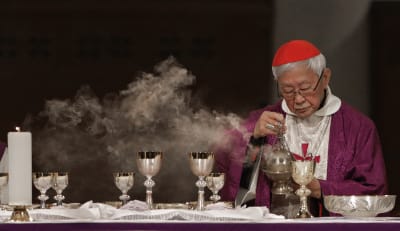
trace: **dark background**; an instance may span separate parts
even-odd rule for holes
[[[23,124],[28,115],[36,115],[44,109],[45,100],[54,99],[73,99],[76,92],[83,85],[89,85],[100,99],[109,93],[122,91],[142,72],[153,72],[153,67],[171,55],[198,78],[192,88],[193,98],[201,99],[208,109],[223,112],[233,112],[244,115],[250,110],[265,104],[268,99],[271,57],[272,31],[272,2],[258,1],[246,4],[242,1],[167,1],[71,1],[63,4],[53,1],[11,1],[0,5],[0,74],[2,81],[1,104],[7,113],[3,113],[0,126],[2,140],[6,139],[7,132],[11,130],[17,125]],[[70,172],[70,184],[64,192],[69,202],[76,202],[117,200],[119,192],[112,182],[112,172],[120,169],[111,168],[108,155],[97,155],[93,149],[94,142],[88,142],[86,149],[69,151],[68,160],[76,159],[76,164],[69,169],[63,170]],[[163,202],[183,202],[196,199],[195,177],[186,166],[171,178],[162,180],[155,178],[158,187],[154,187],[154,201]],[[33,171],[56,171],[63,168],[67,164],[50,157],[48,162],[54,161],[51,167],[38,164],[41,155],[34,145],[42,142],[40,135],[33,133]],[[135,186],[130,192],[132,198],[144,200],[143,177],[137,172]],[[167,195],[168,191],[163,185],[168,185],[167,181],[181,181],[187,178],[190,185],[182,186],[179,194]],[[177,149],[175,153],[165,154],[163,173],[169,168],[181,168],[180,164],[166,158],[181,152]],[[131,163],[129,170],[137,171],[132,152],[125,161]],[[96,159],[87,163],[81,159],[90,156],[96,156]],[[62,150],[54,150],[54,155],[61,155]],[[177,166],[167,166],[170,161]],[[67,149],[74,145],[65,144]],[[54,190],[49,190],[50,195],[54,194]],[[34,194],[39,193],[34,189]]]
[[[81,85],[88,84],[101,99],[106,93],[122,91],[142,71],[151,72],[154,65],[172,55],[198,78],[192,93],[201,99],[209,108],[225,112],[234,112],[244,117],[248,111],[276,100],[270,69],[271,58],[277,46],[287,40],[281,39],[311,38],[327,56],[329,65],[333,67],[333,73],[347,73],[358,78],[345,80],[332,79],[334,92],[373,119],[380,133],[387,169],[390,193],[400,195],[398,163],[398,134],[399,124],[397,120],[398,92],[400,69],[398,56],[400,49],[400,32],[395,28],[400,28],[400,1],[360,1],[367,12],[360,27],[353,28],[350,34],[336,46],[328,46],[340,40],[333,36],[324,40],[328,33],[339,35],[345,24],[330,29],[323,25],[309,27],[299,33],[293,33],[306,27],[301,20],[284,20],[283,17],[289,18],[293,12],[305,17],[314,17],[313,12],[320,12],[312,19],[315,24],[327,18],[333,23],[347,17],[340,13],[347,4],[357,7],[354,2],[331,1],[322,4],[322,10],[316,7],[316,1],[303,1],[304,8],[294,1],[246,1],[242,0],[200,1],[71,1],[0,1],[0,101],[2,109],[0,123],[0,139],[6,142],[6,134],[16,126],[22,124],[28,114],[36,115],[42,110],[46,100],[72,98]],[[365,47],[359,48],[359,40],[365,41]],[[361,56],[364,63],[354,62]],[[354,73],[357,68],[363,70],[361,74]],[[400,211],[398,201],[395,211]],[[350,63],[347,67],[340,62]]]
[[[397,112],[400,105],[397,86],[400,86],[400,67],[399,63],[400,39],[400,33],[393,28],[400,28],[400,2],[385,2],[374,4],[371,10],[370,24],[371,26],[371,65],[372,99],[371,104],[373,105],[372,118],[376,123],[380,134],[386,165],[389,183],[390,193],[397,194],[398,199],[400,194],[400,186],[398,178],[400,175],[398,164],[400,160],[399,155],[399,132],[400,126],[398,122],[399,117]],[[397,215],[400,215],[400,200],[397,199],[396,207]]]
[[[110,92],[123,90],[136,76],[137,71],[152,72],[153,66],[172,55],[198,78],[195,88],[207,104],[214,108],[245,112],[266,100],[267,79],[270,74],[269,64],[271,59],[272,17],[272,3],[260,1],[255,4],[244,4],[240,1],[218,1],[218,3],[189,1],[173,1],[167,3],[163,1],[83,1],[74,1],[62,4],[52,1],[42,1],[34,2],[20,0],[0,5],[0,58],[2,85],[1,100],[8,113],[3,114],[0,126],[2,140],[8,130],[21,122],[28,113],[37,113],[42,109],[45,100],[55,98],[71,98],[82,84],[89,84],[100,97]],[[255,93],[238,95],[238,91]]]

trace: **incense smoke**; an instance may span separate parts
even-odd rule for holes
[[[195,83],[195,76],[176,62],[174,58],[169,58],[156,66],[153,73],[144,73],[128,85],[127,89],[114,93],[109,94],[102,99],[98,98],[89,86],[83,86],[77,93],[73,99],[61,100],[50,100],[46,102],[44,110],[36,117],[28,122],[34,137],[33,150],[34,170],[47,171],[70,171],[70,185],[66,190],[67,202],[82,202],[92,199],[96,201],[117,200],[120,193],[113,183],[112,172],[119,171],[136,171],[135,184],[130,192],[132,199],[144,200],[145,194],[145,189],[143,185],[144,177],[137,171],[136,160],[136,152],[141,151],[163,151],[164,155],[162,166],[159,174],[154,177],[156,184],[153,190],[153,197],[156,202],[181,202],[195,200],[197,189],[195,185],[196,178],[190,171],[186,153],[196,151],[209,151],[213,145],[221,139],[226,129],[239,126],[241,119],[235,114],[224,114],[208,110],[191,97],[189,87]]]

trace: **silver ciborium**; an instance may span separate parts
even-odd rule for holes
[[[146,188],[146,202],[148,206],[149,209],[153,209],[152,191],[152,187],[156,184],[155,183],[152,179],[152,177],[156,175],[159,172],[161,165],[163,153],[161,152],[138,152],[137,161],[137,167],[138,165],[139,172],[147,178],[144,183],[144,185]]]
[[[290,184],[292,173],[292,169],[291,164],[293,159],[291,153],[288,148],[284,139],[283,134],[278,134],[278,141],[271,148],[264,151],[262,160],[260,168],[273,183],[271,191],[274,194],[282,195],[285,194],[290,194],[293,190]]]
[[[293,161],[292,164],[293,169],[292,173],[293,181],[300,185],[300,188],[296,190],[296,196],[297,194],[300,198],[300,208],[296,216],[296,218],[309,218],[313,217],[309,211],[307,202],[307,198],[311,193],[311,191],[305,186],[311,182],[314,176],[315,161],[313,159],[309,160],[301,160]]]
[[[204,188],[205,188],[207,184],[205,180],[204,179],[206,176],[210,174],[213,168],[214,160],[214,154],[210,152],[190,152],[189,155],[190,167],[193,174],[199,177],[199,180],[195,183],[198,188],[198,199],[196,209],[199,210],[204,210]]]

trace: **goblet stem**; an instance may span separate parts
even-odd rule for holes
[[[199,188],[198,193],[198,198],[197,205],[196,209],[202,211],[200,210],[204,210],[204,187],[206,187],[206,181],[204,180],[204,176],[199,176],[199,180],[196,182],[196,186]]]
[[[151,178],[152,177],[148,177],[146,181],[145,180],[144,185],[146,188],[146,202],[148,206],[148,209],[153,209],[152,191],[152,187],[154,187],[155,183]]]
[[[311,193],[311,192],[305,185],[301,185],[301,186],[297,191],[296,189],[296,193],[300,198],[300,207],[298,212],[296,216],[296,218],[309,218],[313,217],[309,211],[308,207],[307,198]]]
[[[41,195],[38,196],[38,198],[40,201],[40,209],[45,209],[46,207],[45,203],[48,198],[50,198],[44,193],[46,192],[41,191]]]
[[[218,194],[218,191],[213,191],[213,195],[211,197],[210,195],[210,200],[214,201],[212,202],[214,203],[218,202],[221,198]]]
[[[127,195],[127,191],[123,190],[125,191],[122,191],[122,195],[118,198],[122,201],[122,205],[128,204],[126,203],[129,201],[130,197],[131,196]]]
[[[60,193],[62,192],[57,192],[57,194],[58,195],[54,196],[54,198],[56,201],[56,205],[58,206],[62,206],[62,201],[66,198]]]

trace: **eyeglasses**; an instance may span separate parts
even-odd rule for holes
[[[300,95],[303,97],[308,97],[313,95],[318,87],[323,75],[324,71],[325,70],[323,70],[320,75],[318,80],[316,84],[313,88],[311,87],[306,88],[302,89],[298,89],[297,91],[293,90],[286,92],[283,91],[281,92],[277,81],[277,90],[279,98],[281,95],[279,94],[282,94],[283,97],[287,99],[294,99],[298,93]]]

